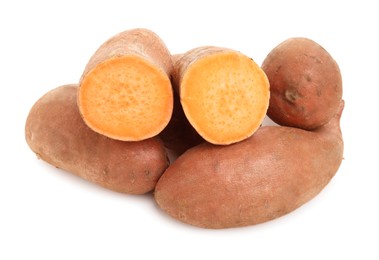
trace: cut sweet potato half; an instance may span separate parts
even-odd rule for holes
[[[163,130],[170,120],[173,108],[173,93],[169,75],[172,69],[171,55],[162,41],[153,32],[143,29],[135,29],[118,34],[106,42],[98,49],[90,60],[81,78],[78,96],[78,104],[80,112],[86,124],[95,131],[111,138],[126,141],[139,141],[155,136]]]
[[[265,74],[257,64],[250,58],[236,51],[228,49],[216,47],[199,47],[184,54],[177,62],[175,66],[174,77],[174,85],[178,87],[181,103],[186,116],[191,124],[202,137],[209,142],[215,144],[231,144],[245,139],[253,134],[260,126],[266,114],[269,102],[269,83]]]

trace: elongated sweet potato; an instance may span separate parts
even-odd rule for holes
[[[79,110],[86,124],[95,131],[114,139],[129,141],[137,141],[153,137],[161,132],[170,120],[173,108],[173,93],[170,78],[172,67],[171,55],[161,39],[154,33],[145,29],[136,29],[126,31],[116,35],[104,43],[93,55],[87,65],[81,78],[78,99]]]
[[[158,182],[155,191],[155,198],[159,206],[171,216],[186,223],[205,228],[226,228],[251,225],[271,220],[290,212],[304,204],[318,194],[327,184],[336,173],[341,163],[343,156],[343,141],[339,123],[343,107],[342,101],[339,113],[328,123],[312,132],[290,127],[274,126],[261,127],[253,136],[248,139],[229,146],[218,146],[207,143],[202,144],[191,149],[186,152],[170,165]]]
[[[266,114],[269,102],[269,83],[263,70],[250,58],[236,51],[224,48],[210,46],[196,48],[185,53],[178,59],[173,74],[173,84],[177,89],[184,112],[190,123],[203,138],[212,144],[231,144],[245,139],[250,136],[258,129]]]
[[[157,181],[163,172],[168,166],[168,161],[165,149],[160,139],[156,137],[137,142],[126,142],[110,139],[91,130],[83,121],[79,113],[77,105],[77,85],[65,85],[57,88],[49,92],[39,99],[32,108],[27,118],[25,130],[26,140],[30,148],[43,160],[51,164],[104,187],[115,191],[133,194],[142,194],[153,190]]]
[[[270,84],[271,95],[269,108],[267,112],[268,116],[275,122],[281,125],[290,126],[311,130],[326,124],[334,115],[338,109],[338,105],[342,97],[342,79],[339,67],[337,63],[325,49],[317,43],[307,38],[290,38],[280,44],[271,51],[263,62],[262,67],[268,77]]]

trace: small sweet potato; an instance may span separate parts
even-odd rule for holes
[[[327,184],[336,173],[341,163],[343,156],[343,140],[339,125],[340,118],[343,108],[343,102],[341,102],[339,111],[333,119],[325,125],[312,132],[296,128],[279,126],[268,126],[262,127],[250,138],[235,144],[227,146],[219,146],[205,143],[190,149],[170,165],[156,185],[155,196],[158,205],[171,216],[183,222],[206,228],[224,228],[253,225],[274,219],[292,211],[299,207],[317,195]]]
[[[342,79],[339,66],[329,53],[321,46],[317,43],[307,38],[290,38],[277,46],[270,52],[262,64],[262,68],[265,72],[269,80],[271,95],[269,107],[267,113],[270,118],[275,122],[281,125],[296,127],[309,130],[319,127],[327,123],[334,115],[342,98]]]
[[[146,193],[154,189],[156,183],[163,172],[168,166],[168,158],[162,141],[156,137],[137,142],[126,142],[110,139],[91,130],[84,122],[79,113],[77,105],[77,85],[65,85],[52,90],[39,99],[31,109],[27,118],[25,129],[26,140],[31,150],[35,152],[39,158],[55,166],[109,189],[120,192],[134,194],[141,194]]]

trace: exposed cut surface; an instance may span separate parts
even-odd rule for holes
[[[78,98],[78,102],[82,116],[88,126],[94,130],[111,138],[128,141],[133,141],[145,139],[157,135],[168,123],[172,114],[173,104],[173,99],[171,83],[166,73],[147,61],[147,60],[136,55],[127,55],[120,57],[114,57],[99,64],[89,72],[82,79]]]
[[[203,138],[212,143],[217,144],[228,144],[240,141],[252,135],[259,127],[267,111],[269,100],[269,83],[264,73],[256,63],[249,58],[237,52],[231,51],[221,51],[204,56],[189,65],[182,78],[180,86],[180,94],[182,106],[187,117],[190,122]]]

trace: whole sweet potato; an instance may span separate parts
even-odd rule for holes
[[[336,173],[341,163],[343,156],[343,141],[339,123],[343,107],[342,101],[339,113],[329,122],[313,132],[290,127],[274,126],[262,127],[250,138],[238,143],[227,146],[218,146],[207,143],[191,148],[170,165],[158,182],[155,191],[155,198],[159,206],[171,216],[186,223],[205,228],[225,228],[252,225],[274,219],[294,210],[316,196],[327,184]]]
[[[57,167],[73,173],[87,180],[98,184],[106,188],[120,192],[135,194],[142,194],[153,190],[157,181],[163,172],[168,166],[168,160],[164,146],[160,139],[156,137],[137,142],[126,142],[110,139],[91,130],[84,122],[80,115],[77,105],[77,85],[65,85],[57,88],[49,92],[39,99],[32,108],[27,118],[25,130],[26,140],[30,148],[43,160]]]
[[[272,120],[281,125],[297,127],[310,130],[326,124],[334,115],[342,98],[342,79],[339,66],[329,53],[321,46],[312,40],[305,38],[290,38],[280,44],[271,51],[263,62],[262,67],[269,79],[271,95],[269,107],[267,114]]]

